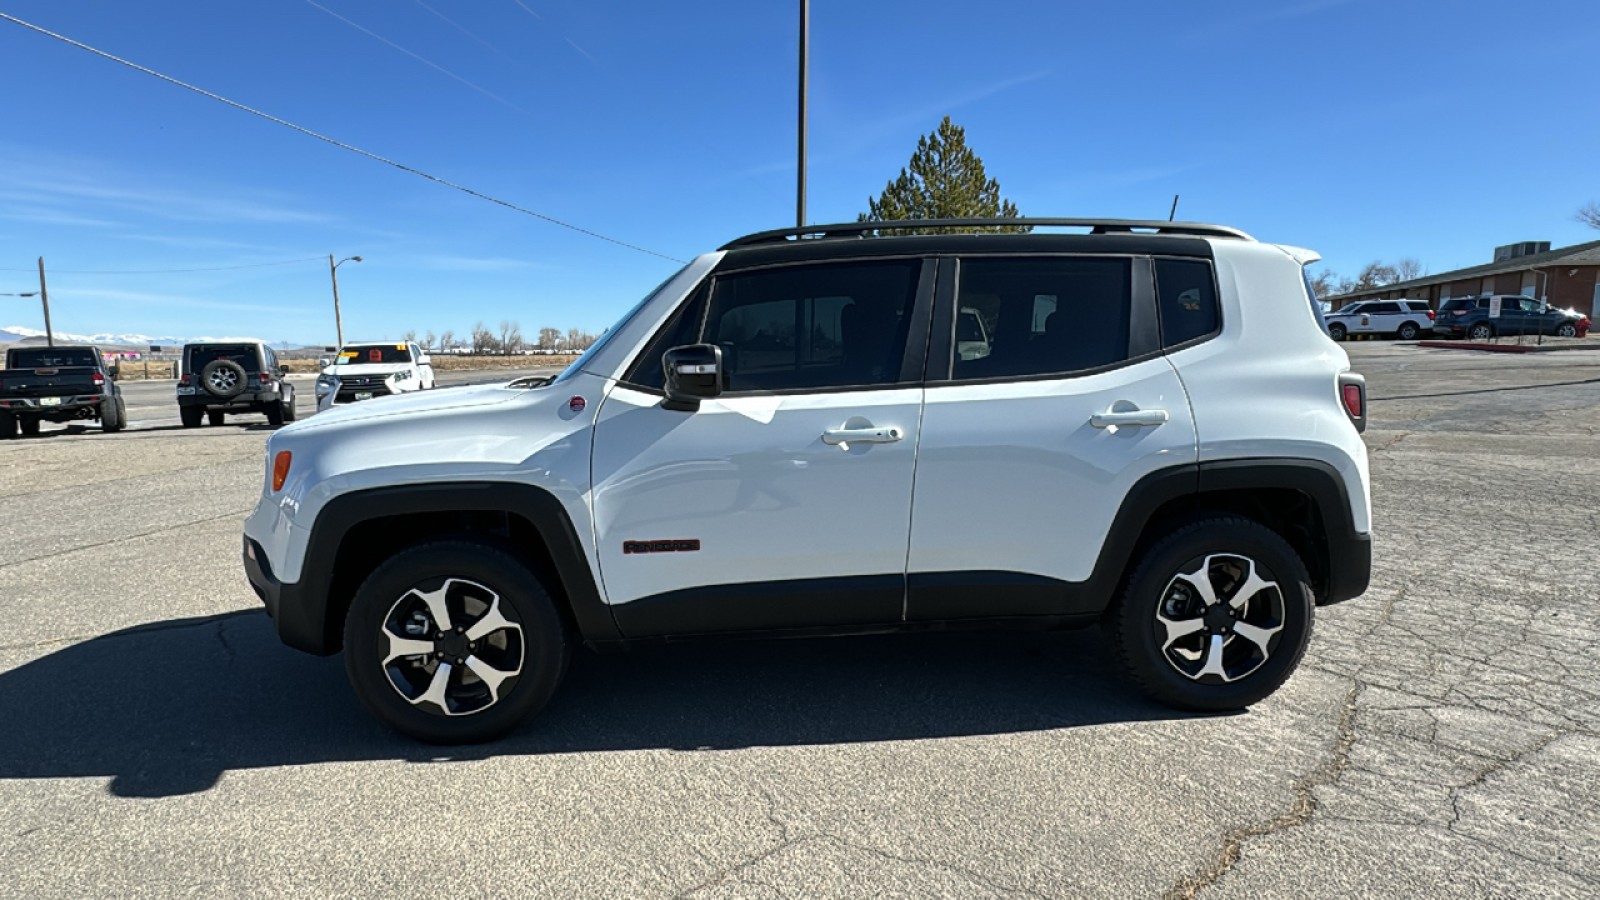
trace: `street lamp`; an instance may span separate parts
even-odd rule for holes
[[[362,262],[362,256],[354,256],[334,262],[334,256],[330,253],[329,258],[336,323],[336,334],[339,347],[343,349],[342,327],[336,269],[345,262]]]

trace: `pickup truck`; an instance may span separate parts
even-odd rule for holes
[[[126,424],[125,404],[115,380],[118,372],[114,366],[108,368],[98,348],[91,346],[53,346],[49,347],[13,347],[6,351],[6,368],[0,372],[0,439],[38,434],[42,421],[65,422],[95,418],[104,432],[120,431]]]

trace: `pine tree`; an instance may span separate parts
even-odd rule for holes
[[[920,137],[909,164],[896,179],[889,181],[879,198],[869,198],[869,211],[858,216],[859,222],[920,219],[972,218],[1018,218],[1019,213],[1015,203],[1001,197],[998,182],[987,176],[982,160],[966,144],[965,131],[946,115],[934,133]],[[1028,231],[1026,226],[950,229],[970,232]],[[938,229],[910,229],[896,233],[906,234],[937,233]]]

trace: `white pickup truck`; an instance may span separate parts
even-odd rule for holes
[[[424,348],[414,342],[394,342],[353,344],[341,347],[336,357],[325,361],[316,385],[318,411],[325,410],[337,404],[345,404],[387,395],[433,389],[435,378],[430,357]]]

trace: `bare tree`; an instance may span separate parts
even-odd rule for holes
[[[440,335],[439,342],[440,349],[447,351],[451,349],[453,345],[455,336],[453,330],[446,330]]]
[[[1421,262],[1415,258],[1407,257],[1399,260],[1394,264],[1393,269],[1396,280],[1401,282],[1408,281],[1421,277],[1425,272],[1425,268]]]
[[[540,350],[553,351],[559,347],[561,340],[561,333],[559,329],[547,326],[539,329],[538,336],[538,346]]]
[[[583,334],[578,328],[574,327],[568,330],[566,338],[566,347],[568,350],[575,351],[582,349],[582,340]]]
[[[407,342],[416,342],[417,338],[417,332],[413,329],[403,333],[402,339]]]
[[[497,352],[499,347],[494,335],[481,320],[472,327],[471,344],[474,354],[487,354]]]
[[[423,336],[423,345],[424,349],[433,349],[435,345],[436,336],[434,331],[430,330]]]
[[[1590,202],[1579,209],[1575,215],[1576,220],[1592,228],[1600,229],[1600,202]]]
[[[1314,292],[1318,298],[1324,298],[1340,292],[1337,287],[1334,274],[1330,269],[1323,268],[1316,271],[1315,275],[1309,275],[1309,281]]]

